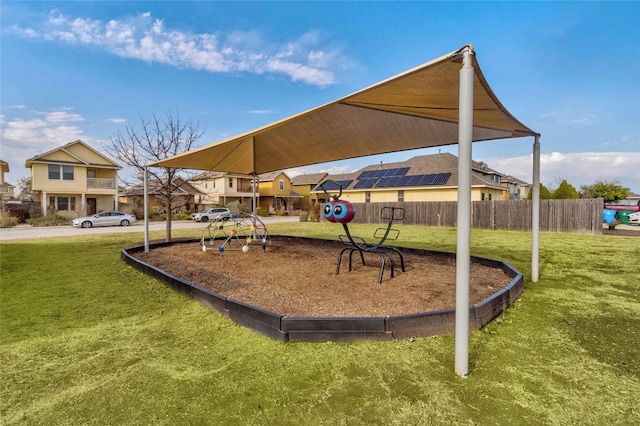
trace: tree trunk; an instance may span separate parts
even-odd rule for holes
[[[167,242],[171,242],[172,240],[171,232],[172,218],[172,208],[171,197],[169,196],[166,201],[166,224],[165,241]]]

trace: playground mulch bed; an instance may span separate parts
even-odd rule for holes
[[[344,256],[339,276],[335,274],[339,252],[344,246],[338,242],[319,240],[277,238],[264,251],[260,245],[251,245],[248,252],[227,249],[221,255],[215,246],[208,246],[208,251],[202,251],[199,242],[189,242],[153,249],[148,253],[135,253],[136,257],[173,275],[222,295],[287,316],[317,316],[338,317],[361,316],[391,316],[455,308],[455,259],[440,255],[422,255],[410,251],[404,254],[406,271],[402,273],[398,260],[394,279],[390,277],[389,265],[385,269],[382,283],[378,284],[380,257],[375,254],[366,254],[364,267],[356,251],[353,257],[353,270],[348,271],[348,255]],[[471,264],[470,302],[475,304],[509,284],[512,280],[502,270],[477,264]]]

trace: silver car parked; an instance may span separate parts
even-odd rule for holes
[[[102,226],[127,226],[136,222],[136,217],[132,214],[115,211],[106,211],[94,215],[73,219],[72,222],[73,226],[88,228]]]

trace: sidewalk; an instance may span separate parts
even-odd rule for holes
[[[95,234],[126,233],[137,232],[142,235],[144,232],[144,222],[140,221],[128,227],[115,226],[107,227],[82,228],[74,227],[70,225],[46,227],[34,227],[30,225],[21,224],[11,228],[0,228],[0,242],[38,239],[60,237],[90,235]],[[205,229],[207,223],[196,222],[192,220],[172,220],[172,230],[199,228]],[[271,216],[259,218],[266,224],[271,223],[294,222],[300,221],[298,216]],[[165,229],[166,222],[162,221],[153,221],[149,223],[149,231],[161,231]]]

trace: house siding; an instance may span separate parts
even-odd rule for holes
[[[96,211],[111,210],[117,208],[117,171],[120,167],[80,141],[76,141],[57,149],[31,159],[27,160],[26,167],[30,169],[31,183],[35,201],[42,203],[43,212],[50,208],[52,196],[57,204],[60,197],[75,197],[75,210],[71,208],[71,201],[66,205],[72,210],[63,210],[59,213],[71,218],[89,213],[87,199],[96,199]],[[59,179],[49,179],[49,168],[50,164],[58,167],[69,166],[73,167],[73,180],[64,180],[62,172]],[[93,172],[95,180],[89,181],[88,174],[89,170]]]

